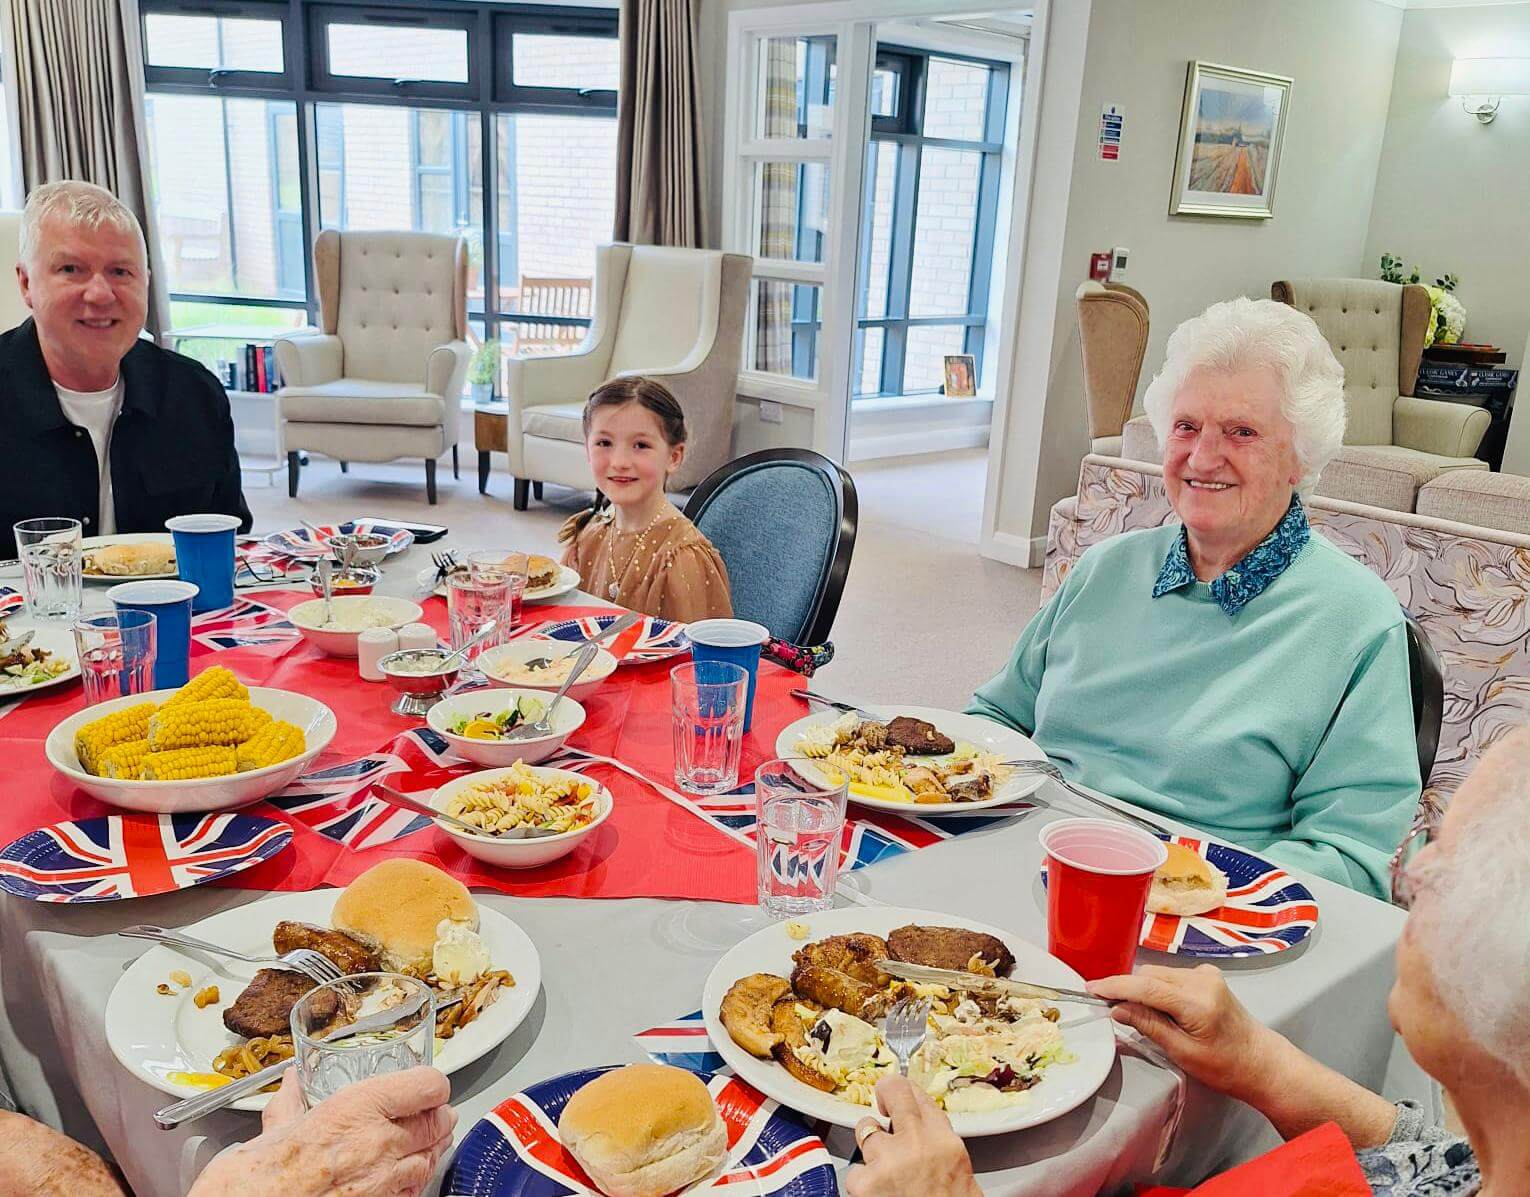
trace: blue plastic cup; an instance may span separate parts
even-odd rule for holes
[[[156,616],[157,649],[153,675],[155,689],[177,688],[187,683],[189,672],[189,637],[192,603],[199,590],[194,583],[176,580],[141,580],[112,586],[106,595],[117,609],[148,611]]]
[[[748,621],[728,618],[698,621],[687,625],[687,634],[691,642],[693,661],[717,661],[738,665],[749,675],[743,729],[746,734],[751,728],[758,669],[762,646],[770,639],[769,630],[762,625]]]
[[[233,604],[235,567],[235,534],[240,521],[237,517],[221,514],[191,514],[172,518],[164,525],[173,535],[179,578],[200,588],[191,606],[194,613],[225,609]]]

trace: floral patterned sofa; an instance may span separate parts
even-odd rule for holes
[[[1530,536],[1315,496],[1307,502],[1312,527],[1379,575],[1423,626],[1443,665],[1445,694],[1443,722],[1436,761],[1424,791],[1420,818],[1431,827],[1448,799],[1488,746],[1510,729],[1530,719]],[[1074,561],[1091,545],[1123,531],[1158,526],[1173,519],[1158,464],[1091,454],[1082,463],[1078,494],[1056,503],[1050,517],[1043,584],[1044,599],[1054,593]]]

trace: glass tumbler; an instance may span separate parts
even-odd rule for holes
[[[47,517],[20,521],[12,527],[23,568],[23,585],[29,611],[33,619],[71,621],[80,613],[82,603],[82,526],[79,520],[59,517]]]
[[[506,575],[476,579],[470,574],[456,574],[447,579],[447,595],[452,651],[460,650],[490,620],[498,621],[498,627],[473,650],[472,659],[482,652],[505,642],[510,632],[510,581]]]
[[[699,796],[729,792],[738,786],[748,679],[747,671],[738,665],[713,661],[680,664],[671,670],[674,779],[679,789]]]
[[[311,1108],[351,1083],[432,1063],[435,1027],[433,990],[422,981],[398,973],[356,974],[309,991],[292,1008],[290,1020],[298,1078],[306,1103]],[[404,1017],[391,1029],[327,1042],[325,1037],[335,1025],[335,1009],[359,1003],[359,1008],[343,1022],[355,1021],[394,1005]]]
[[[833,904],[846,813],[847,784],[829,781],[805,758],[767,760],[755,772],[757,875],[757,896],[760,907],[772,918],[783,919],[827,909]]]
[[[156,617],[152,612],[123,608],[115,613],[81,617],[74,622],[73,629],[87,706],[120,697],[146,693],[154,689],[153,673],[156,660]]]
[[[523,596],[527,584],[529,568],[529,556],[524,552],[501,550],[490,550],[471,553],[468,559],[469,575],[476,580],[493,582],[502,578],[509,582],[509,622],[507,629],[520,626]]]

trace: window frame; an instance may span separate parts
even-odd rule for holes
[[[500,115],[559,115],[616,120],[616,90],[515,87],[511,78],[514,32],[552,32],[618,38],[617,8],[567,8],[549,5],[506,8],[487,0],[140,0],[140,35],[144,17],[153,12],[209,17],[254,16],[282,21],[283,73],[145,66],[144,89],[149,93],[253,98],[289,102],[296,106],[304,257],[305,298],[263,297],[174,291],[171,300],[227,305],[305,309],[312,324],[318,320],[318,296],[313,276],[311,247],[322,223],[318,115],[320,104],[389,106],[404,109],[436,109],[480,118],[483,246],[483,300],[468,310],[469,321],[482,323],[488,338],[498,337],[501,326],[530,323],[590,326],[593,317],[534,314],[501,304],[500,238],[514,233],[499,220],[498,158]],[[395,86],[392,81],[329,74],[325,25],[337,18],[349,24],[370,13],[382,23],[425,15],[432,24],[466,28],[469,80],[466,84],[431,82]],[[470,168],[463,176],[470,226],[473,222]],[[347,213],[343,169],[337,202],[341,222]],[[417,187],[413,159],[409,178],[412,191]],[[512,157],[509,195],[516,192]]]
[[[875,399],[940,393],[939,388],[905,389],[908,330],[922,326],[964,328],[962,352],[974,356],[975,376],[981,380],[989,314],[988,305],[1004,151],[1004,129],[1009,100],[1011,65],[1007,62],[945,51],[886,44],[877,47],[874,69],[890,68],[901,72],[896,116],[872,116],[866,159],[858,277],[868,279],[872,226],[869,207],[874,201],[873,172],[877,165],[876,142],[897,146],[886,295],[880,318],[863,315],[865,293],[856,294],[851,404]],[[914,249],[918,233],[917,212],[923,151],[929,147],[981,154],[972,236],[966,307],[964,313],[921,316],[910,315]],[[925,136],[923,129],[926,111],[928,66],[930,58],[981,65],[989,70],[982,138],[966,139]],[[857,393],[864,367],[865,332],[879,328],[884,331],[876,392]]]

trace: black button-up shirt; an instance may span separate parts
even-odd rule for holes
[[[125,395],[111,432],[109,455],[117,533],[163,531],[165,520],[183,514],[218,513],[239,516],[243,532],[253,523],[243,496],[228,396],[214,376],[197,362],[140,338],[120,362]],[[23,519],[51,516],[79,518],[86,536],[98,534],[100,471],[91,438],[66,418],[43,358],[34,322],[30,319],[0,336],[0,516],[0,559],[16,556],[13,525]]]

